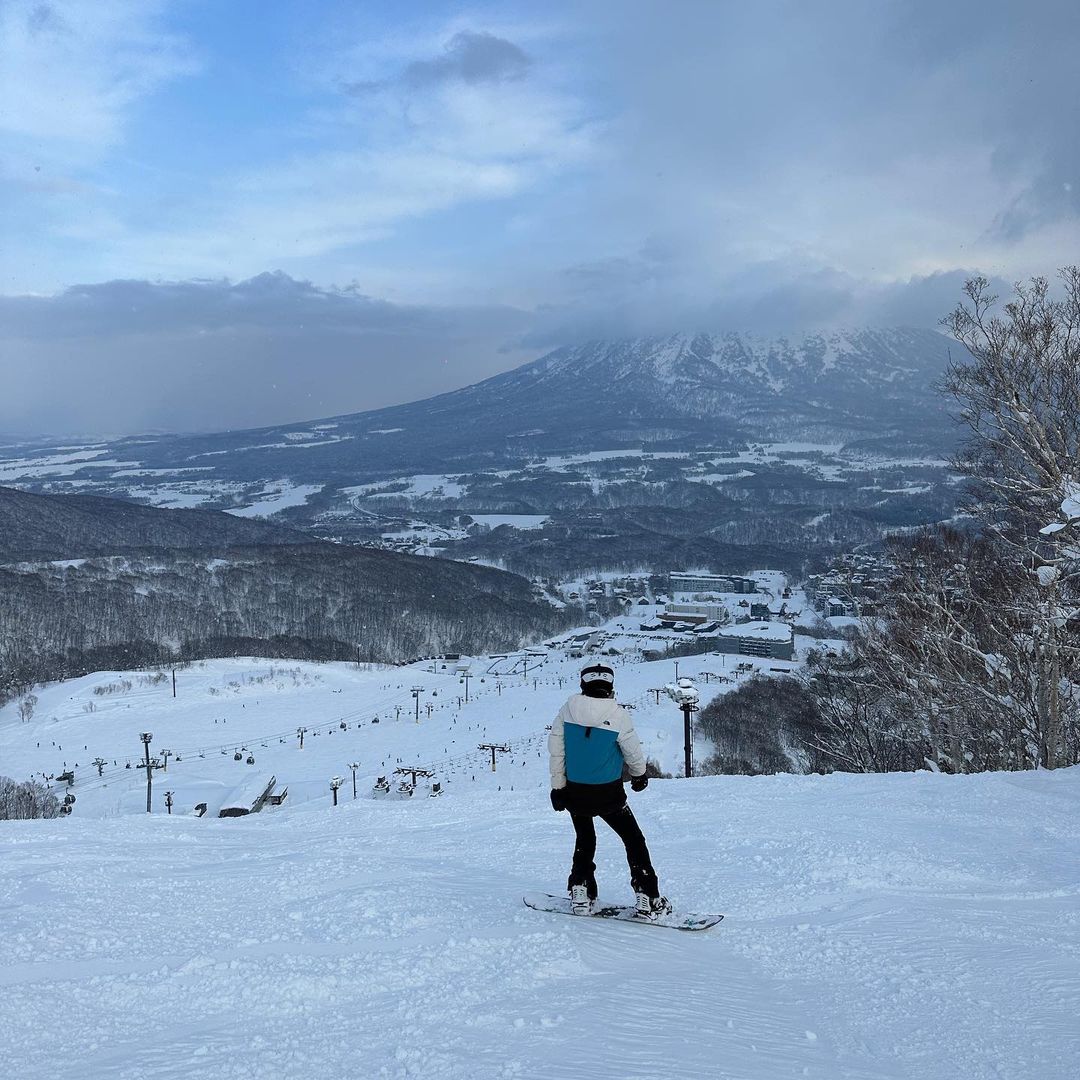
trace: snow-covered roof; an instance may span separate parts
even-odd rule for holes
[[[777,623],[766,621],[737,624],[720,628],[719,633],[725,636],[775,641],[790,641],[792,637],[791,627],[785,623]]]

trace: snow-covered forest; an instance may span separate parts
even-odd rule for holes
[[[365,661],[398,662],[440,651],[470,652],[515,647],[569,623],[579,611],[553,607],[522,578],[484,567],[323,543],[188,551],[165,548],[120,556],[0,565],[0,700],[28,690],[36,683],[96,670],[178,662],[202,656],[258,655],[329,659],[361,658]]]

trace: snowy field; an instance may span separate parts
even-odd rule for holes
[[[1072,1080],[1076,1073],[1080,980],[1080,907],[1078,901],[1080,770],[1025,775],[723,778],[657,781],[632,801],[651,843],[663,887],[684,908],[726,912],[720,927],[698,935],[533,913],[520,904],[522,892],[562,885],[570,848],[570,822],[550,810],[543,789],[467,791],[435,800],[309,802],[242,819],[212,820],[163,815],[9,823],[0,830],[0,949],[0,1056],[6,1075],[107,1080],[308,1080],[319,1077],[665,1080],[812,1078],[836,1080]],[[612,837],[602,835],[598,860],[602,897],[628,898],[625,870]]]

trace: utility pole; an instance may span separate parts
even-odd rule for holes
[[[167,773],[167,768],[168,758],[171,756],[175,756],[173,751],[166,749],[161,752],[163,760],[163,771]]]
[[[410,692],[414,700],[415,710],[415,722],[419,724],[420,696],[424,689],[423,686],[415,685],[411,687]]]
[[[677,658],[674,661],[675,675],[675,679],[677,683],[679,676],[679,662]]]
[[[343,782],[342,778],[335,776],[330,781],[330,785],[332,790],[333,804],[336,808],[338,804],[338,790]]]
[[[496,754],[502,752],[509,752],[510,747],[504,744],[485,743],[479,745],[477,749],[490,751],[491,755],[491,771],[496,773]]]
[[[463,671],[460,675],[459,682],[464,684],[465,688],[465,694],[464,699],[465,703],[468,703],[469,697],[469,680],[474,676],[468,671]]]
[[[353,762],[348,765],[352,772],[352,777],[353,799],[357,799],[357,790],[356,773],[359,766],[359,762]]]
[[[426,712],[429,720],[433,711],[434,707],[433,703],[427,702],[425,706]]]
[[[175,699],[177,695],[176,688],[176,675],[175,668],[171,669],[172,681],[172,697]]]
[[[663,688],[651,688],[647,691],[655,696],[655,704],[659,705],[660,694],[663,692]]]
[[[169,816],[171,814],[173,803],[173,791],[165,791],[165,803]]]
[[[99,779],[102,776],[103,768],[107,762],[99,756],[91,763],[98,768]]]
[[[152,792],[152,770],[150,758],[150,744],[152,740],[152,733],[148,732],[144,732],[139,736],[144,746],[147,789],[147,797],[146,812],[151,814],[152,810],[151,802]]]
[[[304,745],[304,736],[308,729],[302,726],[297,728],[297,733],[299,740],[299,749],[302,750]]]

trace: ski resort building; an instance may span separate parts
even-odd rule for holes
[[[748,622],[720,628],[716,640],[716,652],[784,660],[794,660],[794,638],[792,628],[785,623],[767,622]]]
[[[685,572],[671,572],[669,576],[669,589],[674,592],[754,593],[758,591],[757,582],[753,579],[740,576]]]
[[[727,621],[727,608],[721,603],[669,603],[663,612],[656,617],[662,622],[691,622],[695,623],[718,622]]]

